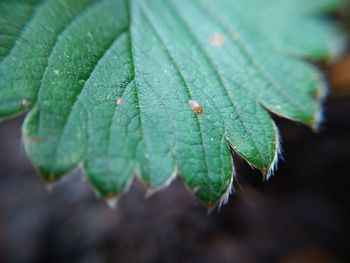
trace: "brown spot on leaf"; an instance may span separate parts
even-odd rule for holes
[[[43,177],[43,178],[47,185],[48,184],[55,184],[58,180],[58,179],[50,175],[51,176],[45,177]]]
[[[190,99],[189,104],[194,112],[197,114],[201,114],[203,113],[203,109],[201,105],[196,101],[195,100],[191,100]]]
[[[104,199],[107,199],[105,200],[109,199],[113,199],[117,197],[117,193],[113,192],[111,192],[109,193],[105,195],[104,194]]]
[[[217,47],[221,47],[223,46],[225,42],[225,38],[223,34],[219,33],[214,33],[210,36],[209,40],[212,46]]]

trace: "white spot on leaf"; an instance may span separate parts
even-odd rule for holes
[[[119,106],[123,104],[124,102],[125,101],[121,98],[117,98],[116,101],[116,105]]]
[[[55,68],[54,73],[56,76],[59,76],[60,72],[57,68],[56,70]]]

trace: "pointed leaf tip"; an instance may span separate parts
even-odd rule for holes
[[[106,202],[106,203],[109,207],[110,208],[113,210],[117,208],[118,200],[118,196],[109,196],[104,198]]]

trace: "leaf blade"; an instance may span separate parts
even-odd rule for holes
[[[8,40],[0,38],[0,44],[8,48],[0,54],[0,117],[5,118],[31,109],[23,127],[23,136],[27,153],[44,178],[55,181],[82,163],[90,182],[104,197],[109,198],[125,191],[136,173],[152,191],[161,189],[169,184],[177,173],[207,206],[214,207],[229,192],[235,171],[231,156],[231,150],[269,177],[276,166],[280,149],[278,131],[268,111],[286,118],[314,126],[320,121],[321,103],[325,85],[319,70],[301,58],[325,58],[334,54],[331,46],[341,38],[339,32],[327,22],[314,15],[321,11],[331,9],[340,4],[330,0],[312,1],[305,7],[302,1],[272,0],[262,3],[257,0],[234,1],[220,0],[216,2],[204,0],[189,1],[181,0],[114,0],[94,1],[42,0],[36,6],[29,5],[18,11],[24,14],[18,24],[21,29]],[[295,30],[301,23],[307,25],[301,30]],[[313,30],[318,34],[306,38]],[[3,17],[11,22],[11,15]],[[9,28],[5,27],[0,32],[7,32]]]

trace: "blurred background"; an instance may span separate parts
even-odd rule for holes
[[[129,193],[121,197],[117,210],[111,210],[104,201],[97,198],[78,172],[64,179],[49,192],[35,172],[26,157],[20,139],[20,129],[23,117],[0,123],[0,263],[45,262],[74,262],[79,263],[122,262],[229,262],[254,263],[259,262],[302,263],[321,263],[350,262],[350,204],[349,200],[350,130],[350,53],[331,66],[324,66],[330,83],[331,94],[325,106],[325,121],[319,133],[315,134],[306,127],[284,120],[276,119],[281,130],[283,140],[284,158],[275,176],[267,183],[262,182],[260,175],[239,159],[235,160],[239,175],[235,193],[226,206],[209,214],[186,189],[180,180],[175,181],[169,188],[145,199],[145,188],[136,180]],[[340,15],[343,25],[349,32],[349,10],[344,9]]]

